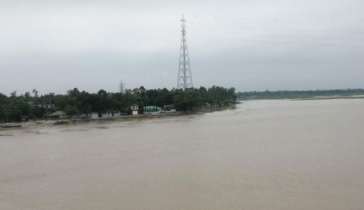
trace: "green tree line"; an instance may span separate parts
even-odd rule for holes
[[[19,121],[22,116],[27,116],[31,119],[35,118],[40,119],[55,111],[65,111],[68,115],[87,114],[94,112],[98,112],[100,117],[103,112],[113,113],[118,112],[126,114],[130,113],[130,107],[133,105],[138,105],[140,110],[145,106],[156,106],[161,107],[174,108],[178,111],[183,111],[196,110],[202,107],[211,106],[215,106],[219,107],[226,106],[236,101],[235,88],[227,88],[216,86],[209,88],[202,87],[183,90],[181,89],[175,89],[169,90],[165,88],[161,89],[151,89],[147,90],[142,86],[139,88],[125,90],[124,93],[117,93],[107,92],[101,89],[96,93],[90,93],[85,91],[81,91],[76,88],[70,90],[65,94],[55,94],[51,93],[39,96],[40,97],[33,96],[28,92],[18,96],[16,92],[11,93],[9,97],[0,93],[0,121]],[[49,105],[52,104],[56,107],[44,108],[44,105]]]

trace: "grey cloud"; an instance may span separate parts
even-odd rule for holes
[[[116,91],[121,78],[129,89],[143,85],[148,88],[172,88],[176,85],[180,37],[180,18],[183,13],[187,19],[188,41],[195,86],[209,86],[214,85],[233,86],[242,91],[259,90],[353,88],[362,87],[363,69],[362,54],[364,47],[363,26],[364,14],[360,11],[364,6],[364,2],[352,0],[346,1],[311,0],[307,1],[240,1],[236,0],[222,1],[115,1],[111,0],[101,1],[44,1],[40,0],[28,1],[15,1],[0,1],[0,92],[7,94],[15,90],[21,93],[37,88],[42,94],[50,92],[63,93],[67,90],[74,87],[92,92],[102,88],[108,91]]]

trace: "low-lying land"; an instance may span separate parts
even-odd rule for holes
[[[167,118],[184,116],[189,115],[198,115],[210,112],[221,111],[229,109],[234,109],[236,104],[240,103],[242,102],[237,102],[228,106],[218,107],[208,107],[200,108],[197,110],[184,111],[160,113],[155,113],[136,115],[127,115],[115,117],[105,117],[85,119],[79,119],[81,118],[73,119],[51,120],[46,120],[42,119],[42,120],[33,121],[18,123],[22,127],[12,128],[0,128],[0,130],[19,129],[32,127],[43,126],[58,126],[65,125],[65,123],[56,123],[62,121],[67,122],[66,125],[73,124],[96,122],[117,121],[126,121],[155,119],[156,118]]]
[[[348,99],[364,97],[364,89],[337,89],[333,90],[319,90],[297,91],[262,91],[240,92],[237,93],[237,97],[241,100],[248,100],[271,99],[299,99],[308,100],[331,99]]]

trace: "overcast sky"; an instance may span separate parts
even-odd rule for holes
[[[217,85],[227,87],[234,87],[239,91],[267,90],[292,90],[354,88],[364,88],[364,0],[226,0],[222,1],[210,0],[206,1],[196,0],[175,1],[167,0],[135,0],[131,1],[117,0],[0,0],[0,92],[6,94],[16,90],[18,94],[31,91],[35,88],[42,94],[51,92],[64,94],[68,89],[76,87],[89,92],[95,92],[101,89],[112,92],[118,91],[120,79],[130,89],[144,85],[147,88],[176,88],[180,44],[181,17],[184,13],[187,20],[187,35],[194,87]]]

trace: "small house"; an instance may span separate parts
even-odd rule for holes
[[[29,118],[29,117],[25,115],[21,115],[21,122],[28,122]]]
[[[51,119],[63,119],[68,118],[68,117],[65,112],[61,111],[57,111],[53,113],[48,115]]]
[[[138,105],[132,105],[131,107],[132,115],[138,115],[139,107]]]

